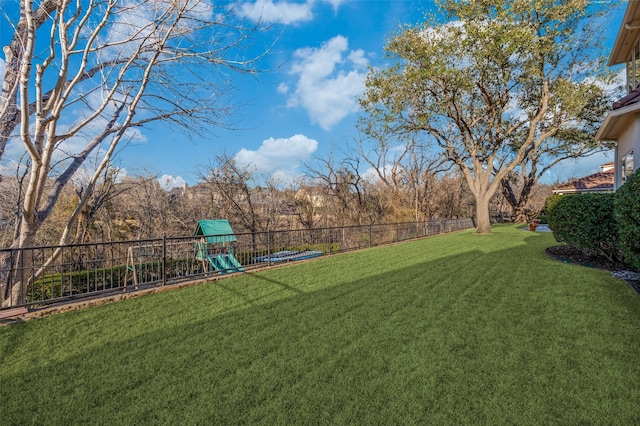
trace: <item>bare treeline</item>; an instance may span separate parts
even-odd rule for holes
[[[73,243],[153,238],[161,236],[186,236],[192,233],[199,219],[228,218],[236,232],[254,232],[279,229],[293,229],[467,217],[473,214],[473,198],[464,179],[458,173],[424,169],[411,170],[407,167],[397,167],[391,179],[389,170],[377,174],[371,172],[361,173],[360,160],[348,159],[337,162],[332,159],[318,159],[313,166],[308,166],[305,174],[295,181],[280,182],[253,170],[251,166],[240,166],[232,157],[220,156],[202,174],[197,184],[164,190],[157,176],[120,177],[117,168],[109,168],[103,174],[91,198],[83,207],[73,231]],[[9,247],[19,227],[19,209],[25,183],[18,177],[5,176],[0,185],[0,241],[2,247]],[[37,245],[56,244],[69,215],[78,205],[84,187],[79,181],[66,189],[50,218],[38,233]],[[492,199],[491,212],[497,220],[512,220],[512,210],[505,198],[500,193]],[[532,191],[527,210],[531,215],[539,212],[551,187],[539,184]],[[516,176],[510,181],[514,187],[520,184],[521,180]]]

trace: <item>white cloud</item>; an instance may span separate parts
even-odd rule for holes
[[[289,91],[289,86],[285,83],[283,82],[279,84],[277,88],[278,93],[285,94],[287,94]]]
[[[290,72],[298,77],[295,91],[288,100],[287,106],[292,107],[301,106],[306,109],[314,123],[318,123],[323,129],[328,130],[349,114],[358,111],[356,99],[363,93],[368,63],[363,50],[348,51],[348,38],[339,35],[322,44],[320,48],[306,48],[298,49],[294,54],[295,61]]]
[[[127,176],[128,178],[128,172],[127,168],[117,167],[115,172],[114,181],[117,183],[121,183]]]
[[[365,68],[368,66],[369,62],[367,58],[365,56],[365,52],[361,49],[354,51],[350,52],[348,59],[351,62],[356,66],[360,68]]]
[[[585,82],[589,83],[593,83],[602,88],[606,92],[604,93],[610,94],[616,99],[623,97],[626,93],[625,90],[626,74],[626,70],[623,66],[614,77],[613,76],[610,80],[606,81],[596,77],[586,77]]]
[[[153,46],[166,36],[169,30],[174,37],[180,35],[187,39],[194,37],[203,26],[203,22],[219,21],[220,17],[216,16],[214,8],[210,1],[192,0],[185,2],[177,2],[161,0],[153,2],[152,7],[144,6],[137,0],[124,0],[113,14],[113,18],[105,30],[100,32],[100,46],[99,53],[106,59],[113,59],[119,57],[129,58],[134,55],[143,58],[147,55],[140,52],[141,45],[147,46],[154,50]]]
[[[377,170],[372,167],[370,167],[362,173],[362,177],[367,181],[371,183],[377,183],[381,181],[380,176]],[[393,165],[388,164],[383,167],[381,171],[383,176],[387,177],[391,175],[393,171]]]
[[[337,10],[339,6],[343,3],[347,1],[348,0],[325,0],[326,2],[331,4],[333,6],[334,10]]]
[[[271,176],[272,181],[277,188],[289,187],[297,183],[301,179],[301,174],[294,171],[288,170],[276,170]]]
[[[81,186],[86,186],[92,177],[96,170],[95,166],[91,168],[87,167],[79,169],[73,177],[72,180],[76,185]],[[123,181],[128,175],[127,169],[123,168],[116,167],[112,165],[110,169],[115,169],[115,171],[111,177],[115,183],[119,183]],[[98,181],[99,182],[101,181],[102,177],[100,177]]]
[[[298,134],[288,138],[280,138],[276,139],[272,138],[266,139],[256,151],[243,148],[233,157],[240,166],[253,166],[259,172],[273,172],[277,170],[293,171],[302,163],[308,160],[318,147],[318,142],[303,135]]]
[[[169,190],[175,188],[180,188],[184,186],[187,182],[180,176],[174,177],[171,175],[164,174],[166,175],[161,176],[158,180],[162,189]]]
[[[310,21],[313,17],[312,11],[313,1],[308,1],[304,3],[297,3],[284,1],[276,2],[275,3],[271,0],[258,0],[253,3],[249,2],[245,2],[238,5],[236,9],[236,14],[249,19],[254,22],[291,24],[294,23]]]
[[[236,15],[245,18],[249,19],[254,22],[292,24],[307,22],[313,19],[313,8],[317,2],[316,0],[308,0],[303,2],[297,1],[289,1],[257,0],[253,2],[247,1],[238,3],[234,6]],[[331,4],[335,12],[345,0],[322,0],[323,2]]]
[[[12,159],[6,159],[5,157],[0,165],[0,176],[16,176],[19,170],[23,170],[21,165],[16,161]]]

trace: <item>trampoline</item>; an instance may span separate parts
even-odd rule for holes
[[[262,256],[254,258],[255,262],[275,262],[292,261],[308,259],[318,257],[324,254],[320,251],[313,251],[309,250],[305,251],[291,251],[285,250],[274,253],[270,255]]]

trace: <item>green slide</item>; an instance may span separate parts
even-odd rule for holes
[[[216,256],[210,256],[208,257],[211,264],[220,274],[223,274],[235,272],[243,272],[244,269],[237,259],[231,254],[220,254]]]

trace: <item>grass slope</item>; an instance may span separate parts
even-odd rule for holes
[[[607,272],[554,262],[544,255],[544,248],[555,244],[551,235],[523,232],[513,227],[497,227],[493,236],[465,232],[393,246],[372,249],[87,309],[0,328],[0,424],[26,424],[354,424],[474,424],[637,424],[640,420],[640,364],[638,360],[640,301],[622,281],[612,279]]]

